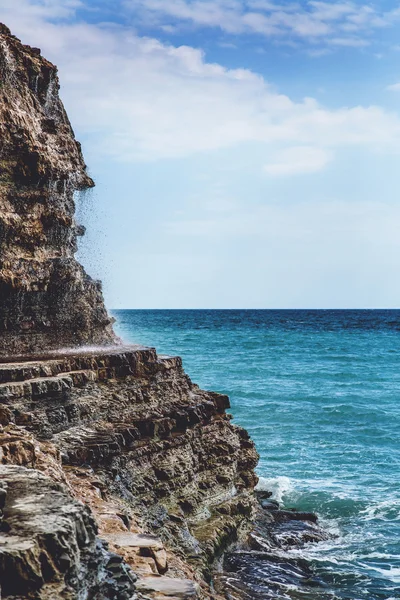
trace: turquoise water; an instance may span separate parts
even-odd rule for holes
[[[120,335],[127,341],[156,346],[160,353],[177,354],[183,357],[185,368],[193,380],[204,388],[230,395],[235,422],[247,428],[255,441],[261,457],[258,469],[262,486],[273,490],[275,497],[286,505],[317,512],[323,523],[335,536],[333,540],[296,551],[311,561],[329,597],[356,600],[400,599],[400,311],[115,311]],[[310,598],[301,594],[292,597]]]

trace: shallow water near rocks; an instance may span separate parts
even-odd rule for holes
[[[144,311],[113,311],[117,321],[117,331],[126,341],[157,347],[158,352],[182,356],[185,368],[193,380],[204,388],[229,394],[236,423],[246,427],[256,443],[261,457],[258,469],[261,487],[273,491],[273,497],[288,507],[317,512],[322,523],[333,535],[332,540],[288,551],[292,560],[307,559],[319,588],[297,583],[280,589],[276,597],[296,599],[337,598],[349,600],[399,600],[400,593],[400,311],[307,311],[232,310]]]

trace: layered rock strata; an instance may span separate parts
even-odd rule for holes
[[[84,229],[76,224],[74,193],[93,187],[94,183],[87,173],[79,142],[75,140],[74,134],[58,94],[59,84],[56,67],[41,56],[39,49],[24,45],[0,23],[0,340],[0,358],[64,347],[115,342],[110,320],[104,306],[100,283],[92,280],[74,258],[77,247],[77,237],[84,234]]]
[[[48,360],[0,365],[0,417],[5,429],[0,440],[2,447],[2,462],[22,464],[47,471],[52,468],[54,477],[65,480],[71,490],[89,505],[97,517],[104,540],[144,577],[143,590],[161,585],[159,576],[167,574],[175,579],[188,581],[174,584],[178,589],[197,589],[190,580],[198,582],[198,595],[210,596],[211,567],[227,548],[245,536],[250,528],[255,506],[251,492],[257,480],[254,471],[258,456],[247,433],[233,424],[226,412],[230,402],[226,396],[201,390],[184,374],[180,358],[158,356],[154,349],[129,347],[100,353],[78,353]],[[12,442],[22,427],[41,446],[33,452],[26,438],[17,440],[13,450]],[[148,537],[142,538],[143,534],[157,536],[158,541]],[[45,454],[51,461],[38,460]],[[58,471],[57,460],[63,466]]]
[[[249,525],[254,505],[250,492],[256,483],[254,469],[258,458],[253,444],[244,430],[232,424],[226,412],[230,402],[226,396],[201,390],[185,375],[180,358],[159,357],[153,348],[129,348],[97,354],[85,353],[41,361],[0,365],[0,397],[3,425],[13,424],[26,427],[38,440],[50,440],[60,451],[65,472],[84,467],[95,476],[100,493],[122,500],[147,530],[158,533],[167,545],[183,554],[197,571],[207,578],[211,564]]]
[[[0,539],[0,577],[2,598],[52,599],[61,598],[72,600],[79,598],[90,600],[103,600],[108,599],[129,600],[136,597],[134,584],[136,577],[119,556],[109,552],[106,546],[97,536],[97,526],[88,508],[72,499],[63,486],[35,470],[17,466],[0,466],[0,502],[1,516]]]

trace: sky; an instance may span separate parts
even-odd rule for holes
[[[0,19],[25,43],[40,47],[44,56],[58,65],[63,100],[97,188],[77,198],[78,219],[89,229],[77,255],[92,276],[103,279],[106,302],[109,308],[381,308],[400,307],[400,2],[384,0],[374,2],[231,0],[0,0]]]

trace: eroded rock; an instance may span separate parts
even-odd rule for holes
[[[228,403],[226,397],[203,391],[191,382],[183,370],[181,360],[177,358],[159,357],[154,350],[133,347],[101,351],[96,354],[80,352],[62,358],[0,367],[1,389],[8,391],[3,394],[3,402],[9,412],[9,431],[20,423],[43,444],[48,444],[57,450],[67,477],[85,466],[80,477],[69,478],[70,486],[81,491],[83,487],[79,480],[93,481],[92,491],[87,490],[80,496],[92,506],[107,535],[114,534],[112,527],[118,526],[117,533],[130,530],[130,522],[141,525],[133,533],[151,533],[161,539],[166,548],[183,555],[199,577],[210,578],[212,564],[228,546],[243,537],[249,529],[255,505],[251,492],[257,481],[254,471],[258,456],[247,434],[240,428],[233,425],[225,410]],[[111,546],[131,564],[135,563],[135,555],[153,560],[155,570],[162,575],[170,561],[162,548],[133,551],[131,543]],[[74,373],[91,372],[91,377],[75,377]],[[10,386],[21,386],[18,394],[9,392]],[[104,506],[108,503],[113,506],[114,516]],[[36,465],[29,453],[30,466]],[[140,560],[142,566],[153,564]],[[4,454],[11,455],[5,446]],[[125,515],[125,521],[116,514]]]
[[[120,557],[111,554],[97,536],[97,526],[88,508],[72,499],[64,487],[37,471],[17,466],[0,466],[0,481],[2,512],[0,536],[0,586],[2,598],[21,598],[47,600],[58,598],[69,600],[83,599],[101,600],[105,599],[126,600],[134,598],[134,583],[136,578]]]
[[[247,432],[230,421],[228,396],[202,390],[186,376],[179,357],[158,356],[153,348],[123,347],[116,338],[103,302],[100,283],[92,280],[75,259],[77,237],[85,232],[75,221],[74,193],[93,186],[58,93],[57,68],[41,56],[40,49],[23,45],[0,23],[0,464],[1,489],[0,580],[3,597],[32,599],[124,600],[134,595],[130,565],[140,574],[139,588],[153,600],[181,598],[217,598],[210,585],[213,566],[228,547],[241,541],[249,533],[256,506],[252,491],[258,480],[254,472],[258,456]],[[98,520],[99,538],[93,515]]]
[[[74,258],[77,247],[77,236],[84,232],[75,221],[74,192],[93,187],[94,183],[87,173],[80,146],[76,139],[59,96],[59,84],[56,67],[41,56],[39,50],[22,44],[4,25],[0,29],[0,296],[0,359],[14,355],[25,355],[63,347],[116,342],[103,301],[100,283],[92,280]]]

